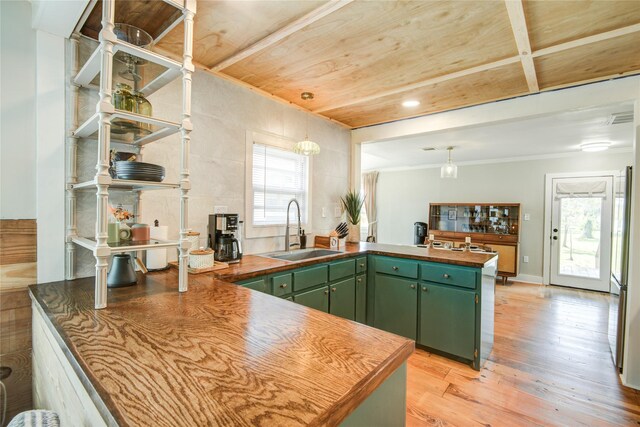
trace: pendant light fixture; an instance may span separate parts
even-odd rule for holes
[[[310,140],[308,136],[308,114],[306,117],[306,121],[305,140],[297,142],[294,146],[293,151],[298,154],[305,155],[305,156],[316,155],[320,153],[320,146],[316,143]],[[310,92],[303,92],[300,98],[306,101],[314,99],[314,94]]]
[[[457,166],[452,163],[451,156],[451,152],[454,147],[449,146],[451,147],[447,147],[448,155],[448,161],[441,168],[441,178],[457,178]]]

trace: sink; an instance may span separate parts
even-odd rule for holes
[[[288,251],[283,251],[265,254],[261,254],[260,256],[277,259],[289,261],[297,261],[310,259],[343,253],[343,252],[334,250],[322,249],[304,249],[300,250]]]

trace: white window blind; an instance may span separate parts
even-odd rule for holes
[[[286,210],[289,202],[293,197],[299,202],[301,209],[301,218],[303,223],[307,223],[309,169],[308,164],[308,157],[297,154],[290,151],[266,145],[254,143],[253,148],[252,184],[253,194],[253,226],[282,225],[286,223]],[[291,218],[295,218],[295,207],[292,207]]]

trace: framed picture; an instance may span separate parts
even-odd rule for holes
[[[457,218],[457,211],[454,209],[452,209],[448,211],[448,219],[451,220],[456,220]]]

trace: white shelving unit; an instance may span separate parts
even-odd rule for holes
[[[70,98],[72,104],[71,129],[67,138],[67,163],[66,274],[68,279],[75,279],[75,247],[80,246],[91,251],[96,258],[95,277],[95,309],[107,307],[107,270],[109,258],[112,254],[175,247],[179,247],[179,292],[185,292],[188,288],[188,278],[187,265],[189,244],[186,239],[188,227],[189,155],[191,124],[191,88],[194,69],[192,61],[193,21],[196,10],[195,0],[185,0],[179,3],[173,0],[164,1],[182,11],[182,16],[169,26],[173,28],[180,21],[184,21],[184,47],[182,63],[117,39],[114,31],[115,0],[102,0],[102,29],[99,36],[99,45],[80,69],[78,62],[79,34],[71,36],[72,55],[73,59]],[[109,190],[130,191],[135,192],[138,203],[140,191],[180,189],[180,236],[178,241],[167,241],[153,240],[140,244],[136,242],[112,245],[107,244]],[[113,72],[114,55],[123,52],[145,60],[161,68],[159,74],[142,85],[140,92],[147,96],[182,75],[182,122],[171,122],[115,109],[112,104]],[[111,143],[127,144],[139,151],[141,147],[177,132],[181,132],[181,163],[179,183],[153,182],[113,179],[109,173]],[[96,218],[95,237],[78,236],[76,204],[76,192],[96,189]],[[78,144],[80,140],[98,145],[96,172],[94,179],[78,183],[77,162]],[[77,110],[79,86],[99,91],[99,98],[95,114],[79,125]],[[133,120],[150,130],[144,134],[112,132],[111,123],[115,119]],[[93,83],[99,78],[99,88]]]

